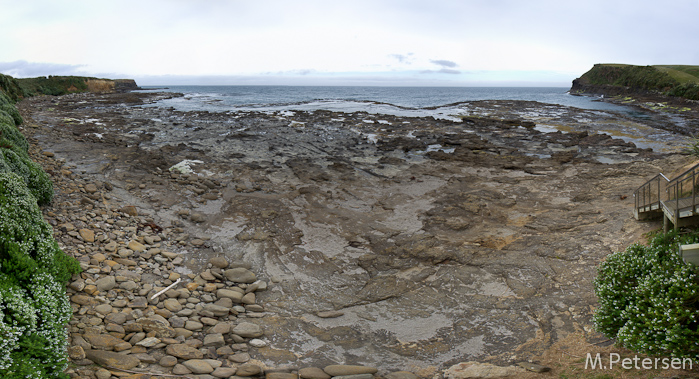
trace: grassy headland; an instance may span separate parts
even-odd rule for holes
[[[699,100],[699,66],[677,65],[666,65],[642,66],[619,64],[595,64],[592,69],[573,81],[571,93],[578,94],[599,94],[615,96],[620,95],[648,95],[674,97],[692,100]]]
[[[43,95],[62,95],[70,93],[83,92],[115,92],[129,90],[138,89],[135,81],[128,79],[120,79],[114,80],[89,77],[71,76],[50,76],[44,77],[17,79],[17,82],[22,91],[28,96]]]

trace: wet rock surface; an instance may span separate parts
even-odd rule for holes
[[[45,213],[65,251],[77,257],[85,271],[67,287],[75,310],[70,326],[72,359],[78,365],[103,351],[130,355],[128,366],[151,372],[220,377],[280,374],[303,368],[308,378],[334,374],[319,369],[343,363],[343,375],[359,375],[407,370],[425,378],[460,362],[477,361],[506,366],[535,356],[569,333],[592,335],[591,314],[595,304],[592,282],[599,262],[609,253],[622,249],[658,224],[636,222],[632,217],[633,191],[649,177],[679,167],[690,160],[682,155],[662,155],[590,130],[589,124],[612,118],[569,108],[558,120],[569,132],[546,132],[522,115],[531,112],[532,104],[490,103],[489,117],[472,115],[461,122],[357,113],[347,114],[328,112],[229,113],[181,112],[140,105],[167,95],[130,93],[27,99],[18,105],[27,121],[23,132],[35,140],[34,153],[56,182],[58,196]]]

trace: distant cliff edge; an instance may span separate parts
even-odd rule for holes
[[[26,96],[45,95],[60,95],[79,92],[93,92],[97,93],[112,92],[125,92],[140,89],[133,79],[102,79],[89,77],[71,76],[49,76],[46,77],[16,79]]]
[[[666,65],[640,66],[620,64],[595,64],[592,69],[573,81],[570,93],[580,95],[630,96],[635,97],[656,96],[680,98],[692,100],[699,100],[699,66],[677,65]]]

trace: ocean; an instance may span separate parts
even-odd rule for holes
[[[293,110],[302,111],[325,110],[344,112],[364,111],[377,114],[389,114],[399,116],[438,116],[451,113],[456,103],[483,100],[523,100],[574,107],[583,109],[633,113],[630,108],[604,102],[595,97],[579,96],[570,95],[566,87],[365,87],[343,86],[171,86],[166,88],[144,87],[145,90],[153,90],[182,93],[183,97],[169,99],[158,102],[157,106],[170,107],[182,111],[202,111],[219,112],[248,110],[263,111],[276,111]]]
[[[482,116],[487,117],[522,118],[536,122],[537,128],[544,132],[576,130],[607,134],[634,143],[641,148],[651,148],[659,152],[670,152],[687,145],[687,137],[645,125],[651,114],[638,108],[608,103],[602,97],[570,95],[566,87],[370,87],[348,86],[170,86],[168,87],[144,87],[143,91],[152,91],[179,93],[183,95],[158,101],[144,106],[183,111],[206,111],[214,113],[249,111],[281,113],[288,112],[324,110],[348,113],[358,112],[405,117],[430,117],[459,121],[461,116]],[[514,112],[502,103],[480,104],[476,102],[489,100],[515,100],[538,102],[515,107]],[[577,109],[588,115],[571,116]]]

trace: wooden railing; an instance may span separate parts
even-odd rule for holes
[[[666,187],[666,192],[667,196],[665,202],[668,206],[672,207],[677,211],[684,209],[690,208],[692,214],[695,213],[699,199],[699,191],[697,191],[697,177],[699,174],[699,164],[696,165],[669,181]]]
[[[634,214],[637,219],[642,219],[647,218],[657,213],[665,212],[668,217],[675,223],[681,218],[693,216],[697,214],[697,205],[699,201],[699,163],[679,175],[670,180],[662,174],[659,174],[649,180],[637,189],[634,193]]]
[[[634,193],[634,214],[638,220],[640,214],[653,211],[662,211],[662,201],[666,199],[667,190],[666,192],[667,183],[672,182],[661,173],[652,178],[638,188]]]

